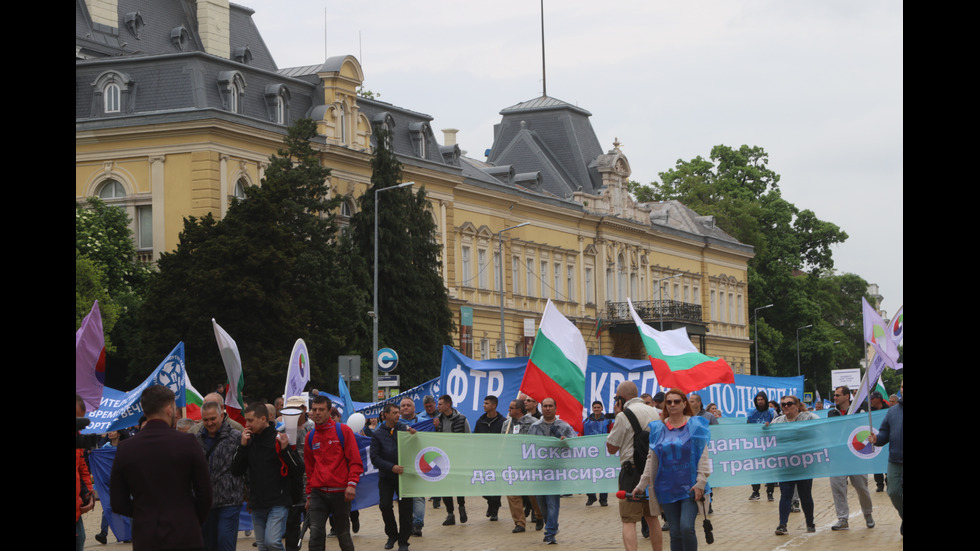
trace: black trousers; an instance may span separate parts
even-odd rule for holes
[[[393,507],[393,499],[398,487],[397,480],[379,478],[378,486],[379,490],[379,506],[384,524],[385,532],[389,539],[397,539],[400,547],[408,545],[413,526],[413,514],[414,502],[413,498],[398,499],[398,519],[396,523]]]

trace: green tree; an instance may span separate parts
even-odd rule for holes
[[[448,294],[440,274],[440,247],[435,238],[437,227],[430,211],[430,204],[423,186],[415,192],[410,187],[381,192],[378,223],[379,239],[379,346],[393,348],[399,355],[399,372],[403,388],[415,386],[439,376],[442,346],[452,342],[453,320],[448,303]],[[362,277],[370,290],[373,284],[374,224],[375,191],[401,184],[401,164],[389,148],[387,131],[379,129],[376,133],[377,143],[372,161],[372,187],[359,198],[359,211],[351,219],[352,244],[366,269]]]
[[[699,156],[689,161],[678,160],[675,167],[660,174],[660,181],[631,190],[635,196],[651,200],[678,200],[702,215],[713,215],[719,227],[737,239],[755,248],[755,256],[748,265],[749,310],[772,303],[776,306],[759,313],[759,364],[763,375],[796,375],[796,329],[811,324],[815,326],[801,331],[800,356],[812,365],[820,365],[816,371],[799,370],[809,379],[808,388],[826,378],[829,385],[829,368],[855,367],[860,355],[854,355],[857,345],[853,331],[855,321],[860,324],[860,295],[866,292],[866,284],[857,275],[834,276],[833,247],[847,239],[847,234],[834,224],[820,219],[810,210],[801,209],[783,198],[779,186],[780,176],[770,168],[768,154],[760,147],[741,146],[737,149],[720,145],[713,147],[708,160]],[[829,346],[836,340],[848,343],[844,353]],[[855,300],[856,309],[845,307],[843,301]],[[756,339],[754,324],[750,327],[751,339]]]
[[[297,337],[305,339],[311,356],[312,385],[328,388],[336,355],[350,353],[351,346],[365,330],[366,295],[351,278],[350,260],[343,255],[337,240],[337,226],[331,213],[339,204],[340,198],[329,198],[328,174],[310,140],[315,134],[315,122],[303,118],[290,128],[283,147],[272,157],[261,186],[248,187],[245,200],[233,200],[225,218],[219,222],[210,215],[186,219],[175,251],[161,255],[158,275],[154,278],[142,313],[148,368],[180,341],[184,341],[188,372],[194,385],[203,391],[225,380],[224,369],[216,345],[211,321],[212,317],[237,341],[242,359],[246,394],[252,398],[270,398],[282,392],[290,352]],[[134,381],[146,373],[134,374]]]
[[[134,351],[136,331],[136,318],[152,269],[138,258],[128,215],[123,208],[108,205],[99,199],[94,197],[76,205],[76,331],[96,299],[99,303],[106,346],[106,384],[114,388],[125,384],[128,361]]]

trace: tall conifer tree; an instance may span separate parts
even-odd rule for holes
[[[379,206],[379,347],[392,347],[399,355],[399,373],[402,388],[409,388],[439,376],[442,346],[452,342],[453,321],[448,302],[448,294],[441,275],[440,245],[436,241],[436,227],[423,185],[381,192]],[[352,240],[366,268],[365,287],[370,294],[373,285],[374,209],[375,191],[402,183],[401,164],[390,148],[390,136],[386,130],[377,127],[375,152],[372,162],[372,187],[359,198],[359,211],[351,218]]]

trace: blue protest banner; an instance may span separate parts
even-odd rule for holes
[[[715,487],[745,485],[761,481],[776,482],[858,474],[881,473],[887,469],[887,452],[867,442],[871,431],[866,414],[860,414],[797,422],[771,424],[767,427],[761,424],[719,425],[711,426],[711,440],[707,448],[712,467],[709,483]],[[879,426],[887,412],[883,410],[872,413],[872,427]]]
[[[527,357],[484,360],[472,360],[451,347],[444,345],[440,382],[440,388],[453,399],[453,406],[468,419],[471,426],[475,425],[476,420],[483,414],[483,401],[488,394],[499,398],[498,411],[506,411],[507,403],[517,397],[524,372],[528,361]]]
[[[422,402],[425,395],[433,395],[437,400],[440,395],[440,379],[436,378],[383,401],[374,403],[363,403],[355,402],[356,411],[363,414],[367,418],[371,418],[378,417],[382,407],[388,403],[400,404],[401,400],[405,397],[409,397],[414,401],[417,414],[425,412]]]
[[[151,385],[163,385],[175,392],[177,407],[185,407],[184,345],[181,341],[147,378],[138,386],[127,393],[104,386],[100,409],[86,414],[93,421],[87,428],[81,431],[84,434],[99,434],[135,426],[142,415],[142,410],[139,401],[145,388]]]
[[[528,358],[524,357],[487,360],[472,360],[451,347],[445,346],[443,353],[442,369],[440,378],[442,387],[453,399],[454,407],[470,420],[471,426],[483,413],[482,404],[486,395],[493,394],[504,404],[517,396]],[[648,360],[638,360],[592,355],[588,359],[585,381],[585,400],[587,405],[599,400],[607,413],[612,411],[616,388],[626,380],[636,383],[639,394],[648,393],[653,395],[662,390]],[[801,395],[803,388],[803,377],[768,377],[744,375],[735,375],[735,384],[717,384],[698,391],[705,406],[716,402],[724,417],[745,417],[754,395],[763,390],[773,401],[788,394]],[[498,409],[507,407],[501,404]]]

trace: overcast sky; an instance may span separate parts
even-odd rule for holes
[[[903,5],[892,1],[719,1],[545,0],[547,95],[586,108],[600,143],[608,151],[617,137],[634,170],[630,178],[648,184],[679,160],[709,155],[714,144],[762,146],[769,154],[771,168],[781,175],[780,186],[785,199],[841,227],[850,238],[833,252],[838,272],[852,272],[879,286],[889,316],[903,304]],[[399,0],[347,3],[318,0],[237,0],[256,11],[253,17],[280,68],[319,63],[327,56],[353,54],[363,62],[365,87],[381,95],[380,100],[433,116],[433,129],[458,128],[460,148],[479,160],[492,144],[492,130],[501,109],[542,95],[540,3],[535,1]]]

